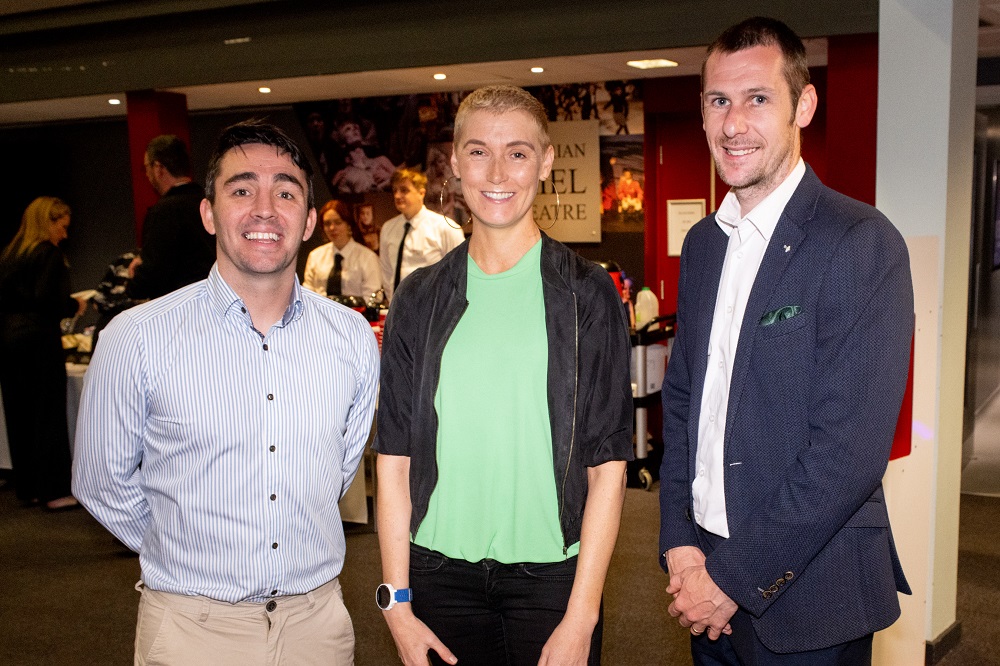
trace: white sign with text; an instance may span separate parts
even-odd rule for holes
[[[601,239],[601,225],[599,121],[595,120],[551,122],[548,126],[555,154],[552,173],[549,180],[541,184],[533,208],[534,219],[540,228],[553,238],[562,242],[586,242],[599,243]]]

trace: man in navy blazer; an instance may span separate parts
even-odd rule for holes
[[[729,29],[709,48],[702,74],[702,112],[708,143],[720,177],[731,187],[719,210],[694,226],[685,239],[681,260],[676,338],[663,392],[665,452],[661,469],[661,563],[669,574],[670,614],[691,631],[695,664],[870,664],[873,633],[892,624],[900,614],[897,592],[910,593],[892,541],[882,484],[906,381],[913,324],[913,301],[907,249],[900,234],[878,210],[826,188],[800,158],[800,130],[810,123],[817,104],[801,41],[783,22],[755,17]]]

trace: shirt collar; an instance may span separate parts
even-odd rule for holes
[[[242,300],[220,275],[217,262],[212,268],[206,281],[206,285],[210,302],[217,313],[223,317],[232,309],[237,308],[246,313],[245,306]],[[303,308],[302,288],[297,278],[294,281],[290,301],[278,325],[282,327],[297,319],[301,316]]]
[[[766,197],[745,216],[741,216],[740,204],[732,190],[727,193],[716,214],[716,222],[726,235],[731,235],[732,231],[747,221],[762,234],[765,241],[769,240],[784,209],[794,193],[805,173],[805,163],[800,157],[796,165],[787,177]]]
[[[330,243],[332,254],[335,255],[339,254],[345,257],[351,256],[360,245],[352,239],[349,239],[343,248],[338,250],[332,242]]]
[[[418,226],[420,220],[423,216],[424,211],[426,210],[426,206],[421,206],[420,210],[411,218],[407,220],[404,215],[404,223],[409,222],[412,229]]]

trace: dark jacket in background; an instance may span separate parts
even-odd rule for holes
[[[150,299],[164,295],[193,282],[206,278],[215,260],[215,238],[205,230],[201,220],[200,205],[205,193],[200,185],[192,182],[175,186],[162,196],[159,201],[148,209],[143,225],[141,251],[142,260],[127,288],[127,295],[133,299]]]
[[[28,254],[0,263],[0,380],[17,497],[23,501],[56,499],[70,494],[70,456],[66,410],[66,378],[64,354],[61,343],[60,319],[76,315],[77,303],[70,295],[69,269],[63,252],[46,240]]]

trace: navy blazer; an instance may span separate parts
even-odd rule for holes
[[[809,167],[775,227],[752,288],[740,333],[730,390],[724,445],[726,511],[731,536],[708,555],[706,567],[714,582],[748,614],[760,640],[775,653],[799,652],[832,646],[890,626],[900,614],[897,591],[910,593],[892,541],[881,481],[886,468],[907,376],[914,314],[908,251],[900,234],[879,210],[828,189]],[[661,554],[676,546],[699,545],[691,506],[699,417],[713,315],[728,240],[712,214],[691,229],[682,248],[676,335],[663,392],[664,454],[661,470]],[[764,316],[787,306],[798,306],[796,314],[784,319]]]

